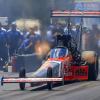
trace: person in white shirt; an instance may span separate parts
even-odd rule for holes
[[[46,36],[47,42],[52,43],[54,42],[54,37],[53,39],[52,34],[53,26],[51,25],[50,24],[49,29],[47,32],[47,38]]]

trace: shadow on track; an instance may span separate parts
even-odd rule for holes
[[[62,86],[62,83],[54,83],[53,85],[53,89],[50,91],[65,91],[63,90],[54,90],[54,88]],[[33,89],[29,91],[37,91],[47,89],[47,85],[39,87],[38,87],[34,89]],[[78,82],[76,83],[81,82],[82,82],[84,81],[76,80],[70,80],[72,81],[67,81],[66,80],[65,85],[72,84]]]

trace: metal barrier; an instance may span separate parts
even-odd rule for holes
[[[39,60],[38,57],[39,54],[33,54],[29,55],[23,55],[17,56],[17,72],[19,72],[20,68],[23,67],[25,68],[26,72],[30,72],[35,71],[39,68],[40,68],[42,64],[42,60]]]

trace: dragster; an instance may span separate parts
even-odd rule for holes
[[[1,81],[1,85],[3,85],[5,83],[19,83],[20,89],[23,90],[25,89],[25,83],[29,83],[32,85],[30,86],[40,85],[44,83],[47,83],[47,87],[50,91],[51,90],[53,86],[53,82],[61,82],[63,86],[65,81],[74,80],[96,80],[98,76],[98,57],[96,52],[94,51],[87,51],[79,52],[81,51],[82,35],[81,37],[82,29],[82,19],[80,24],[81,28],[80,39],[79,37],[80,46],[80,50],[77,49],[77,43],[73,39],[71,35],[58,35],[56,38],[58,46],[51,50],[50,56],[48,56],[48,60],[34,73],[33,74],[31,77],[27,77],[25,73],[25,69],[23,67],[21,68],[19,73],[19,77],[13,78],[7,77],[9,78],[3,77],[2,77]],[[68,30],[69,28],[69,18],[72,17],[79,17],[83,18],[87,17],[91,18],[96,18],[100,17],[100,13],[99,15],[98,12],[94,11],[91,13],[88,11],[89,12],[85,12],[77,11],[73,12],[65,11],[67,12],[62,11],[58,11],[50,10],[50,17],[68,17]],[[59,42],[62,42],[62,45],[59,45]],[[68,32],[69,34],[69,29]]]

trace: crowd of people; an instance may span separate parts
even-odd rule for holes
[[[63,29],[61,26],[61,23],[59,22],[56,23],[56,27],[55,27],[51,25],[49,26],[49,29],[47,33],[47,42],[49,42],[52,46],[51,48],[52,48],[56,46],[56,39],[55,39],[57,35],[68,35],[68,34],[71,35],[73,37],[73,40],[76,40],[77,41],[79,40],[79,34],[80,34],[80,24],[77,23],[76,25],[76,28],[74,28],[74,26],[72,25],[71,22],[69,26],[69,30],[66,28],[66,30]],[[69,31],[69,32],[68,31]]]
[[[100,45],[99,47],[100,43],[100,29],[99,29],[97,24],[95,23],[94,22],[91,28],[87,28],[87,31],[84,33],[88,33],[84,35],[86,47],[87,51],[88,50],[96,51],[99,55],[100,53],[99,54],[100,49]]]
[[[42,42],[41,33],[38,29],[38,27],[36,26],[33,27],[33,26],[30,27],[28,32],[24,35],[23,33],[19,31],[15,22],[14,22],[10,25],[10,29],[7,31],[4,29],[2,24],[0,21],[0,61],[2,64],[1,63],[2,67],[5,61],[8,61],[9,58],[9,56],[11,61],[11,57],[15,54],[30,54],[34,53],[36,48],[35,46],[39,47]],[[80,29],[80,24],[77,23],[75,27],[70,23],[69,27],[69,31],[66,27],[66,30],[63,29],[60,22],[57,22],[55,26],[55,27],[52,25],[49,26],[49,30],[47,32],[46,36],[46,40],[49,45],[51,49],[55,47],[56,45],[56,39],[57,35],[68,35],[68,34],[72,36],[74,41],[79,41]],[[89,45],[93,45],[93,40],[95,40],[94,43],[96,43],[98,39],[99,43],[100,41],[100,37],[99,39],[100,35],[100,30],[98,28],[96,23],[95,22],[92,26],[92,29],[88,32],[90,33],[86,39],[85,37],[86,41],[86,45],[88,43]],[[84,33],[87,34],[87,32]],[[90,35],[91,34],[93,35]]]
[[[19,31],[15,22],[14,22],[10,25],[10,29],[7,31],[4,29],[2,24],[0,21],[0,65],[1,65],[0,67],[4,65],[6,61],[10,60],[11,62],[11,57],[15,55],[13,54],[30,54],[34,53],[34,47],[36,43],[38,45],[41,41],[41,35],[37,33],[34,32],[37,32],[38,28],[39,27],[35,26],[33,27],[32,25],[29,29],[29,32],[26,33],[26,37],[22,32]]]

